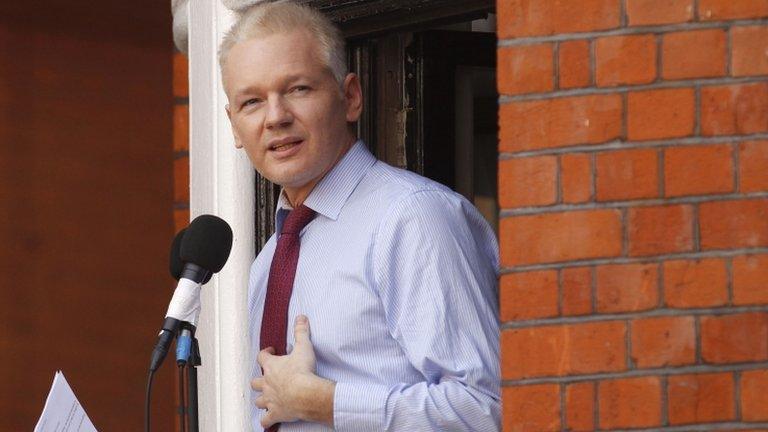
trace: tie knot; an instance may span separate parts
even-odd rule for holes
[[[316,212],[303,204],[298,207],[290,211],[283,224],[281,234],[292,233],[298,234],[315,216]]]

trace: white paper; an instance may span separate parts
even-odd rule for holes
[[[97,432],[97,431],[74,394],[61,371],[57,371],[56,373],[41,416],[33,432]]]

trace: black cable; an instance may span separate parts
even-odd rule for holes
[[[185,388],[184,382],[185,380],[184,367],[183,363],[178,366],[179,376],[179,406],[180,428],[181,432],[186,432],[186,426],[185,421],[186,417]]]
[[[149,372],[146,390],[145,403],[145,429],[144,427],[145,432],[150,432],[150,402],[152,383],[153,379],[154,371],[150,370]]]

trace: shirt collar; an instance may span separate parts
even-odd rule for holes
[[[369,168],[376,162],[376,158],[371,154],[362,140],[357,140],[342,158],[320,181],[309,194],[304,204],[318,213],[333,220],[337,219],[340,212],[346,202]],[[276,225],[276,232],[280,232],[281,226],[287,214],[292,208],[286,197],[282,188],[277,202]]]

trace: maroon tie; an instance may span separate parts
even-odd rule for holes
[[[283,224],[271,265],[269,275],[260,333],[260,350],[270,347],[274,347],[276,355],[286,355],[286,338],[288,322],[288,308],[293,286],[299,256],[300,242],[299,235],[301,231],[315,216],[315,211],[302,205],[289,212]],[[276,424],[267,429],[268,432],[276,432],[280,424]]]

